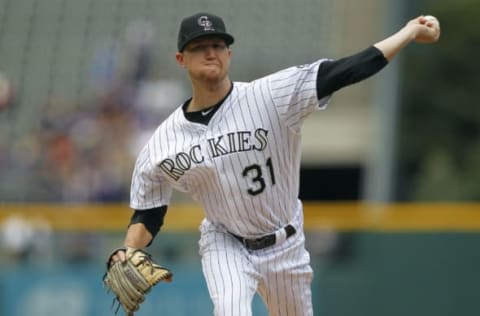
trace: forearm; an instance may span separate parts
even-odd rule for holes
[[[125,247],[136,248],[144,248],[152,241],[152,236],[143,223],[137,223],[129,226],[126,235],[124,243]]]
[[[390,61],[397,55],[400,50],[406,46],[415,39],[416,35],[414,28],[407,25],[399,31],[391,36],[373,45],[381,51],[386,59]]]
[[[344,87],[366,79],[379,71],[386,66],[388,62],[383,55],[383,53],[374,47],[370,47],[356,54],[333,61],[328,60],[320,64],[317,79],[317,93],[318,99],[325,97]]]

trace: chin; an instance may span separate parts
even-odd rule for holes
[[[214,67],[210,68],[205,68],[199,69],[195,71],[190,72],[190,76],[194,79],[213,83],[220,82],[225,79],[226,76],[227,78],[227,74],[217,67]]]
[[[204,73],[200,76],[203,80],[213,82],[218,82],[222,80],[225,76],[224,75],[220,73],[215,71],[216,72],[206,72]]]

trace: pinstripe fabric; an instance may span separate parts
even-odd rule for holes
[[[251,303],[256,290],[260,295],[267,307],[270,316],[309,316],[313,314],[310,284],[314,275],[310,265],[310,257],[304,246],[304,236],[301,228],[297,234],[280,244],[258,251],[249,251],[229,233],[205,220],[202,224],[199,245],[203,271],[206,279],[210,295],[214,304],[214,316],[252,316]]]
[[[182,107],[178,109],[158,127],[139,155],[133,175],[130,206],[138,210],[168,205],[173,188],[188,193],[204,207],[206,219],[203,224],[200,245],[203,269],[214,305],[216,315],[251,315],[251,303],[254,293],[258,290],[268,306],[271,315],[312,315],[310,285],[312,276],[308,254],[304,248],[302,205],[298,199],[300,158],[301,127],[304,120],[314,110],[326,108],[328,98],[317,100],[316,81],[319,66],[323,59],[311,64],[289,68],[248,83],[234,82],[232,91],[206,125],[186,120]],[[230,233],[251,238],[275,232],[290,223],[298,229],[298,233],[281,244],[250,254]]]
[[[222,225],[235,234],[247,237],[257,236],[269,233],[288,223],[297,211],[296,207],[299,182],[301,124],[308,114],[326,104],[326,100],[317,101],[316,97],[315,82],[319,61],[310,65],[290,68],[249,83],[235,82],[232,92],[212,118],[207,126],[186,120],[181,108],[177,109],[155,132],[138,157],[132,182],[131,208],[144,209],[168,204],[171,193],[171,188],[190,193],[193,198],[201,203],[209,220]]]

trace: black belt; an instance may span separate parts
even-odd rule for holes
[[[232,235],[244,245],[247,249],[254,250],[259,250],[274,245],[276,242],[276,237],[275,233],[267,235],[254,239],[249,239],[233,234]],[[286,238],[288,238],[296,233],[296,229],[291,225],[286,225],[284,229],[286,233]]]

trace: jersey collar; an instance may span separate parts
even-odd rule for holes
[[[182,110],[186,119],[189,121],[206,125],[208,124],[213,116],[218,110],[224,102],[230,95],[233,89],[233,83],[232,81],[230,89],[223,99],[217,103],[205,109],[199,111],[187,112],[187,108],[192,99],[193,98],[189,98],[182,106]]]

